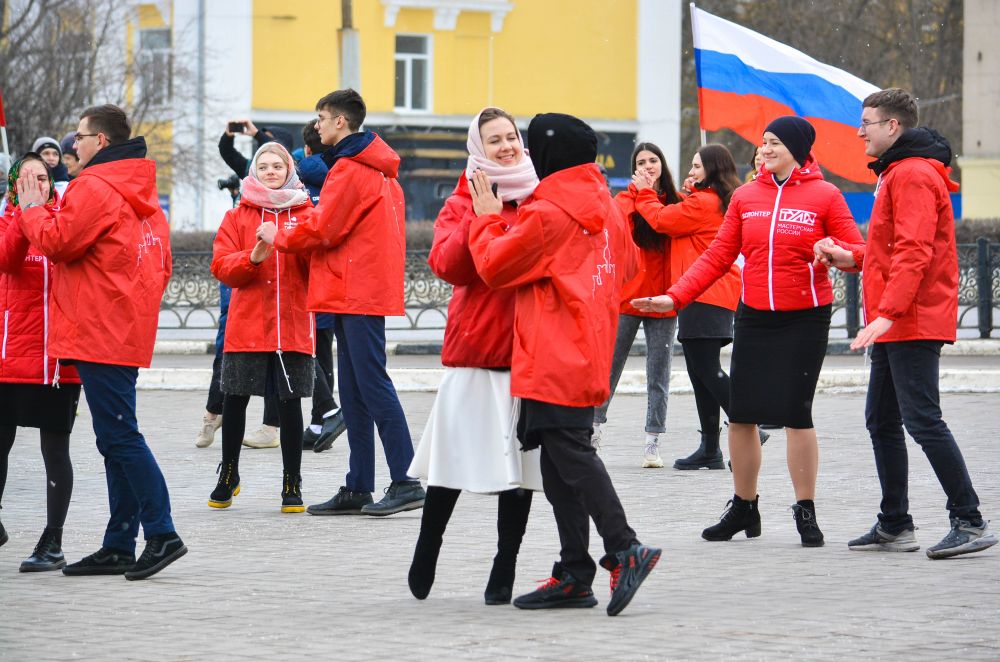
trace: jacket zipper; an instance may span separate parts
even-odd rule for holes
[[[43,384],[49,384],[48,369],[48,344],[49,322],[49,275],[47,258],[43,257]]]
[[[769,236],[768,273],[768,290],[770,311],[776,310],[774,301],[773,284],[773,263],[774,241],[774,236],[776,228],[777,218],[781,195],[783,191],[783,187],[788,181],[787,179],[784,183],[778,186],[778,191],[772,212],[771,222]]]
[[[0,350],[0,358],[6,359],[6,348],[7,344],[8,330],[9,310],[5,310],[4,315],[4,328],[3,335],[2,350]]]
[[[281,324],[281,302],[280,291],[281,287],[280,276],[280,262],[279,255],[275,253],[276,277],[276,302],[277,308],[276,313],[277,325],[277,348],[276,352],[287,384],[290,392],[293,390],[291,385],[289,376],[283,360]],[[274,212],[276,225],[280,224],[280,212]],[[286,209],[286,214],[290,217],[290,211]],[[263,209],[262,211],[262,221],[263,219]]]

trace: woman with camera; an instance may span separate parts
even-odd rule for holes
[[[233,288],[222,363],[221,386],[223,392],[222,455],[218,483],[208,502],[212,508],[228,508],[240,490],[239,457],[245,429],[247,404],[251,395],[277,397],[283,470],[281,511],[287,513],[305,512],[301,492],[302,419],[301,398],[313,395],[313,315],[306,310],[308,259],[291,254],[275,254],[272,247],[257,240],[256,230],[265,220],[284,226],[295,226],[297,214],[311,207],[309,196],[296,175],[291,155],[282,145],[270,141],[259,148],[242,183],[240,205],[226,213],[215,240],[212,273],[217,279]]]

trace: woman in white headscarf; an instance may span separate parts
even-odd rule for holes
[[[289,513],[304,512],[301,490],[302,421],[301,398],[312,396],[314,342],[313,315],[307,311],[308,257],[285,253],[275,254],[273,248],[257,239],[256,231],[265,220],[287,228],[295,226],[299,214],[312,206],[309,195],[298,178],[291,155],[280,143],[267,142],[258,149],[241,184],[241,204],[226,213],[214,242],[212,274],[233,289],[223,350],[221,385],[223,393],[222,454],[218,483],[207,504],[214,508],[228,508],[240,490],[239,457],[246,425],[246,409],[250,396],[277,396],[283,469],[281,512]]]
[[[516,440],[517,402],[510,394],[510,371],[513,340],[514,290],[491,290],[478,275],[469,248],[469,228],[475,216],[468,181],[477,170],[486,172],[504,203],[502,216],[512,224],[516,218],[516,208],[533,190],[539,181],[512,116],[499,108],[486,108],[471,122],[468,135],[469,164],[437,218],[429,264],[436,275],[454,286],[442,350],[446,372],[408,475],[425,479],[428,486],[422,515],[421,528],[408,578],[411,593],[420,600],[426,598],[432,586],[442,537],[461,490],[498,494],[498,549],[485,593],[486,605],[507,604],[511,599],[516,560],[528,519],[532,491],[542,489],[537,451],[521,453]]]

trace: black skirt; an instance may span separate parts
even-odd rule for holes
[[[705,339],[715,339],[724,340],[723,347],[733,340],[734,311],[715,305],[697,302],[693,302],[678,312],[678,341]]]
[[[741,303],[736,313],[734,340],[730,369],[731,389],[731,408],[729,420],[738,423],[769,424],[804,430],[814,427],[811,412],[816,386],[827,348],[832,306],[828,305],[796,311],[768,311],[751,308]]]
[[[80,384],[60,384],[58,388],[48,385],[38,384],[0,383],[0,425],[28,427],[59,433],[68,434],[72,432],[80,397],[81,389]]]
[[[283,352],[280,357],[276,352],[224,352],[223,357],[221,375],[221,388],[224,394],[248,396],[276,396],[281,400],[311,397],[313,392],[314,370],[314,358],[307,354],[295,352]]]

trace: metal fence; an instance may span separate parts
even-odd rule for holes
[[[210,273],[211,252],[180,252],[173,255],[174,272],[161,304],[160,328],[185,329],[205,329],[218,327],[219,299],[218,283]],[[985,238],[974,244],[958,244],[959,274],[959,312],[957,321],[959,330],[977,333],[980,338],[990,338],[995,329],[994,320],[1000,307],[1000,244],[992,244]],[[415,330],[439,330],[445,327],[452,286],[434,276],[427,264],[427,251],[407,251],[404,297],[406,311],[404,329]],[[832,335],[854,337],[862,325],[860,282],[858,275],[831,270],[834,291]]]

